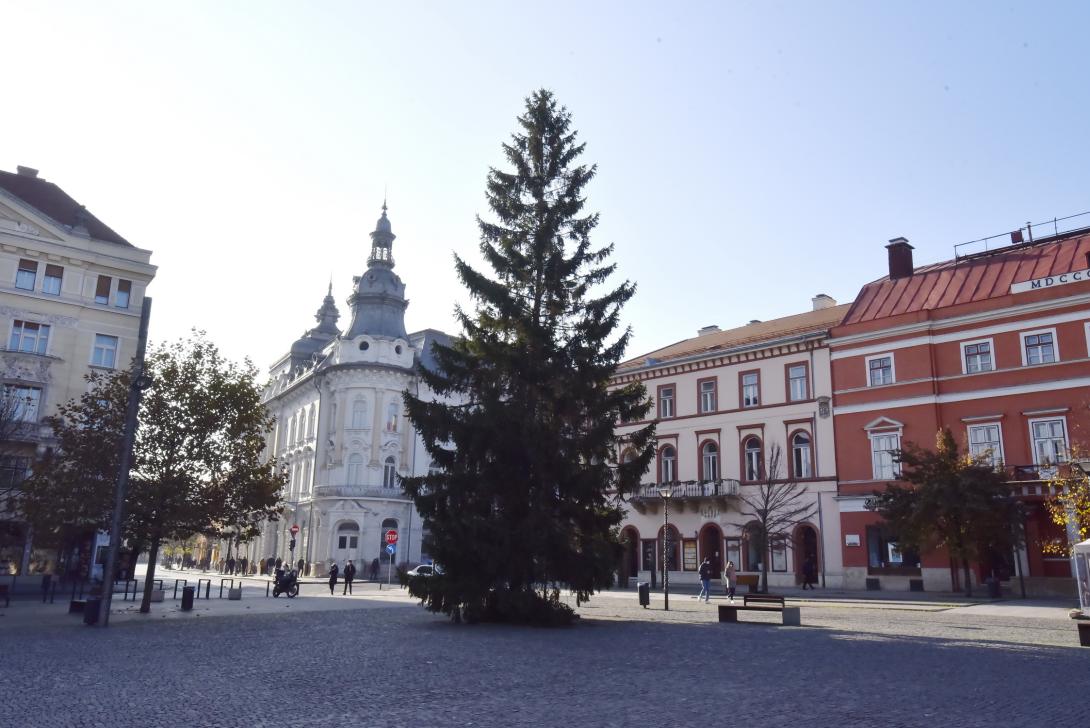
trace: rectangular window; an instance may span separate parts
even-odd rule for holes
[[[866,358],[868,373],[868,386],[878,386],[892,384],[894,380],[893,361],[893,354],[883,354],[876,356]]]
[[[338,548],[343,550],[348,547],[348,536],[338,536]]]
[[[349,548],[354,549],[358,548],[358,536],[349,536]]]
[[[118,282],[117,292],[115,298],[115,307],[126,309],[129,307],[131,294],[132,282],[128,280],[119,279]]]
[[[1067,446],[1065,420],[1061,418],[1056,419],[1036,420],[1030,422],[1035,463],[1039,465],[1048,466],[1067,461]]]
[[[1054,331],[1040,331],[1026,334],[1022,334],[1023,348],[1023,364],[1028,366],[1047,363],[1057,362]]]
[[[112,280],[110,276],[99,275],[97,280],[95,296],[95,302],[104,305],[108,305]]]
[[[894,453],[900,449],[900,435],[896,433],[870,434],[872,455],[873,475],[875,480],[892,480],[899,476],[898,464],[894,460]]]
[[[962,344],[964,373],[976,373],[994,370],[992,355],[992,340],[988,340]]]
[[[1000,466],[1003,461],[1000,424],[990,424],[970,425],[968,428],[969,450],[971,457],[975,460],[985,462],[996,467]]]
[[[674,417],[674,387],[659,387],[659,418],[664,419]]]
[[[47,263],[43,283],[42,292],[51,295],[60,295],[63,275],[63,266],[48,264]]]
[[[792,365],[788,366],[789,398],[790,401],[799,401],[808,399],[808,366],[803,362],[802,364]]]
[[[36,261],[25,259],[20,259],[16,279],[16,288],[34,291],[36,284],[36,277],[38,266]]]
[[[920,560],[916,552],[906,548],[902,549],[897,541],[897,537],[891,534],[882,526],[866,526],[866,532],[868,555],[868,573],[909,576],[920,574]]]
[[[118,347],[118,337],[96,334],[91,363],[95,366],[114,368],[116,364],[117,351]]]
[[[711,379],[707,380],[703,380],[699,382],[700,410],[703,413],[708,413],[716,411],[717,407],[717,403],[716,380]]]
[[[42,390],[37,387],[10,385],[4,385],[4,396],[6,400],[4,408],[10,416],[11,420],[18,422],[37,422]]]
[[[787,572],[787,544],[785,539],[781,538],[776,538],[771,541],[771,569],[775,572]]]
[[[9,343],[9,350],[30,353],[47,354],[48,339],[51,326],[37,323],[15,320]]]
[[[760,398],[760,391],[759,372],[750,372],[741,374],[742,404],[742,408],[759,406]]]

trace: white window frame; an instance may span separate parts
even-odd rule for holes
[[[742,399],[741,408],[748,408],[759,407],[761,403],[761,377],[759,371],[748,371],[740,374]],[[746,377],[752,377],[756,380],[751,384],[746,383]],[[753,388],[753,398],[749,397],[747,391],[748,388]]]
[[[709,481],[717,480],[719,477],[719,448],[717,444],[713,442],[707,442],[701,447],[702,469],[703,481]],[[709,452],[709,447],[715,448]]]
[[[897,382],[895,366],[895,357],[893,352],[888,352],[865,357],[865,375],[867,387],[889,386]],[[887,383],[874,384],[871,380],[871,369],[870,364],[872,360],[888,358],[890,361],[890,381]]]
[[[1022,366],[1039,366],[1043,364],[1047,364],[1058,363],[1062,361],[1056,328],[1046,328],[1019,332],[1020,350]],[[1042,362],[1032,365],[1028,363],[1026,347],[1026,337],[1042,334],[1050,334],[1052,338],[1052,343],[1054,358],[1053,362]]]
[[[804,401],[809,399],[809,365],[805,362],[796,362],[787,364],[788,401],[793,402]],[[801,397],[796,397],[794,387],[796,381],[802,381],[803,392]],[[791,370],[794,368],[803,368],[803,377],[791,377]]]
[[[351,407],[349,410],[349,429],[366,429],[367,423],[367,403],[365,398],[357,398],[352,401]]]
[[[804,431],[797,431],[791,436],[791,440],[789,444],[793,474],[795,479],[805,479],[814,477],[812,472],[813,468],[813,437],[811,433]],[[799,435],[805,435],[807,439],[805,447],[805,458],[802,462],[802,469],[798,467],[799,463],[796,459],[796,453],[800,448],[796,445],[795,440]]]
[[[346,464],[346,475],[347,485],[354,486],[363,485],[363,480],[364,464],[362,455],[358,453],[351,453],[347,459]]]
[[[969,422],[966,427],[966,431],[968,452],[971,457],[974,457],[972,451],[972,429],[982,427],[998,427],[998,450],[993,450],[992,463],[995,467],[1001,466],[1005,461],[1003,442],[1003,434],[1002,423],[998,421]]]
[[[700,403],[701,413],[710,413],[716,410],[717,381],[711,379],[707,379],[699,382],[700,396]],[[711,387],[705,390],[705,386]]]
[[[755,435],[746,435],[742,441],[742,450],[743,456],[742,473],[746,482],[759,482],[762,478],[762,471],[764,451],[764,440]],[[746,443],[752,439],[758,443],[758,447],[755,449],[746,448]]]
[[[12,402],[10,414],[11,419],[15,422],[37,422],[42,409],[43,387],[12,383],[3,385],[3,396]],[[21,403],[25,399],[32,399],[33,403]],[[18,396],[22,393],[26,393],[26,396]],[[31,392],[35,393],[32,397]]]
[[[398,483],[397,468],[397,460],[392,456],[388,456],[383,463],[383,488],[390,489],[396,488]]]
[[[672,385],[668,385],[659,390],[659,419],[667,419],[675,417],[676,409],[676,386]],[[663,396],[663,392],[670,392],[670,396]],[[669,409],[668,413],[664,413],[664,409]],[[669,407],[663,407],[669,402]]]
[[[677,463],[678,459],[676,447],[668,444],[661,449],[659,453],[661,484],[675,483],[678,479],[677,472]],[[668,458],[665,453],[668,448],[673,451],[672,456]],[[667,469],[666,465],[669,460],[671,473],[667,474]]]
[[[98,367],[112,369],[116,369],[120,356],[120,337],[106,334],[95,333],[92,347],[90,365]],[[114,340],[113,357],[114,360],[112,364],[96,363],[96,352],[100,349],[98,341],[100,336]],[[101,347],[103,351],[107,351],[106,347]]]
[[[43,274],[42,287],[41,292],[46,295],[60,296],[62,291],[63,284],[64,270],[63,266],[51,263],[46,263]],[[50,276],[49,271],[50,267],[58,268],[62,271],[60,276]],[[47,285],[50,280],[56,280],[56,290],[48,290]]]
[[[960,342],[960,350],[962,370],[962,374],[974,374],[995,371],[997,370],[995,354],[995,348],[993,338],[978,339]],[[981,344],[988,344],[990,352],[990,357],[991,365],[990,369],[973,372],[969,372],[966,351],[966,347]]]
[[[398,432],[400,417],[400,408],[397,402],[389,402],[387,406],[386,420],[385,427],[385,432],[394,433]]]
[[[1084,323],[1084,329],[1086,338],[1087,348],[1087,355],[1090,356],[1090,322],[1086,322],[1088,323]]]
[[[51,325],[37,322],[20,319],[14,319],[9,333],[8,342],[8,350],[23,353],[28,353],[45,355],[48,354],[50,340],[52,332]],[[24,336],[25,328],[28,324],[38,327],[38,332],[35,336],[35,344],[33,351],[25,351],[22,347]],[[13,348],[11,344],[17,329],[20,331],[18,346]],[[43,337],[42,332],[44,328],[45,351],[41,351],[42,347],[41,344]]]
[[[883,477],[884,474],[879,472],[878,462],[876,461],[876,457],[879,452],[885,452],[892,453],[892,451],[901,449],[902,443],[902,431],[899,429],[879,429],[881,430],[868,431],[868,435],[872,464],[872,471],[873,479],[882,481],[897,480],[900,475],[900,464],[893,460],[891,454],[891,473],[892,477]],[[896,438],[896,443],[894,448],[884,448],[880,451],[875,450],[876,440],[881,437],[892,437]]]
[[[1065,450],[1064,459],[1058,462],[1066,462],[1070,455],[1070,440],[1069,429],[1066,416],[1060,415],[1052,416],[1032,418],[1028,420],[1028,428],[1029,442],[1034,464],[1040,466],[1045,465],[1039,461],[1035,437],[1034,439],[1033,427],[1035,423],[1061,421],[1063,429],[1064,445]]]

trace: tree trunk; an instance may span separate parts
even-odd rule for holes
[[[972,594],[971,577],[969,560],[966,558],[962,558],[963,569],[963,573],[965,581],[966,595],[971,598]]]
[[[158,537],[153,537],[148,552],[148,566],[145,578],[145,585],[140,610],[141,613],[150,613],[151,594],[154,584],[154,577],[160,542]]]

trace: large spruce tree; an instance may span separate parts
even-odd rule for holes
[[[622,517],[621,498],[637,486],[652,457],[653,424],[627,437],[638,456],[617,464],[614,422],[642,418],[650,407],[642,384],[609,387],[631,332],[618,330],[620,309],[636,290],[629,281],[610,288],[612,245],[593,249],[590,238],[599,216],[584,213],[584,190],[597,168],[576,163],[584,149],[571,128],[571,117],[548,90],[532,93],[511,142],[502,146],[511,170],[490,169],[486,195],[495,220],[479,220],[481,253],[493,273],[482,273],[455,255],[456,271],[473,298],[475,311],[456,310],[464,333],[451,347],[435,347],[437,370],[419,372],[436,397],[434,402],[406,394],[407,412],[441,471],[403,482],[430,530],[429,551],[444,570],[438,577],[412,579],[409,590],[430,609],[460,619],[558,624],[570,622],[574,612],[559,600],[561,590],[572,590],[580,603],[598,589],[609,586],[620,555],[617,527]]]

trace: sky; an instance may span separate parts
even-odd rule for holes
[[[362,274],[384,196],[395,234],[396,271],[408,287],[407,329],[436,328],[458,334],[453,306],[470,303],[452,268],[453,253],[479,263],[476,215],[487,216],[484,185],[532,90],[548,87],[569,110],[597,176],[588,187],[588,208],[602,216],[593,241],[614,244],[618,276],[638,284],[622,318],[634,330],[627,355],[634,357],[691,336],[706,324],[727,328],[809,310],[815,293],[849,303],[863,284],[886,274],[886,241],[902,235],[914,244],[916,265],[952,258],[955,244],[1090,210],[1090,87],[1085,42],[1090,4],[1083,2],[553,2],[542,4],[503,2],[73,2],[0,0],[4,110],[0,117],[0,169],[34,166],[136,246],[154,251],[152,338],[161,342],[203,328],[227,355],[267,368],[309,327],[330,282],[346,328],[353,275]]]

